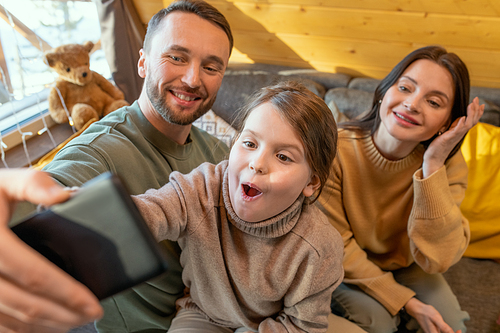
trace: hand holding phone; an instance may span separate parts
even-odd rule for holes
[[[88,287],[99,299],[103,299],[161,274],[166,271],[166,263],[157,244],[137,209],[125,187],[117,176],[110,173],[106,173],[87,183],[66,202],[52,206],[47,210],[32,216],[12,227],[12,231],[25,242],[73,277]]]
[[[25,200],[37,204],[49,205],[66,200],[69,194],[58,185],[46,173],[28,169],[2,169],[0,173],[0,313],[0,331],[66,332],[72,327],[79,326],[97,319],[102,316],[102,309],[96,297],[89,290],[53,265],[39,254],[16,237],[6,225],[16,202]]]

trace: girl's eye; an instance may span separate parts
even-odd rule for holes
[[[287,162],[293,161],[289,158],[289,157],[283,154],[277,154],[277,158],[282,161]]]
[[[250,148],[255,148],[256,146],[253,142],[249,141],[244,141],[243,144],[245,147]]]

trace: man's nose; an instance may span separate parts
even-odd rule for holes
[[[190,64],[186,69],[186,71],[183,76],[182,78],[182,82],[186,84],[188,86],[192,88],[196,88],[200,86],[201,85],[200,74],[200,68],[198,65],[194,64]]]

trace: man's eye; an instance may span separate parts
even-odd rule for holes
[[[289,157],[283,154],[277,154],[277,158],[280,160],[285,162],[292,161]]]
[[[182,59],[180,57],[174,56],[170,56],[171,59],[175,61],[181,61]]]

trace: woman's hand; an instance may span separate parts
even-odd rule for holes
[[[15,236],[8,226],[8,222],[17,201],[25,200],[38,204],[49,205],[69,199],[70,193],[59,186],[45,173],[38,171],[17,169],[19,170],[0,170],[0,327],[0,331],[17,332],[66,332],[73,327],[79,326],[97,319],[102,316],[102,309],[96,297],[84,286],[69,276]]]
[[[479,100],[477,96],[467,108],[467,117],[462,117],[455,120],[447,131],[435,138],[429,146],[424,154],[422,168],[423,174],[423,178],[426,178],[439,169],[444,165],[446,159],[453,149],[465,135],[479,120],[483,114],[484,110],[484,104],[479,106]]]
[[[424,303],[415,298],[411,298],[405,306],[405,309],[408,314],[417,320],[420,326],[425,333],[461,333],[461,330],[454,332],[452,328],[449,325],[445,323],[442,317],[436,309],[432,306]]]

